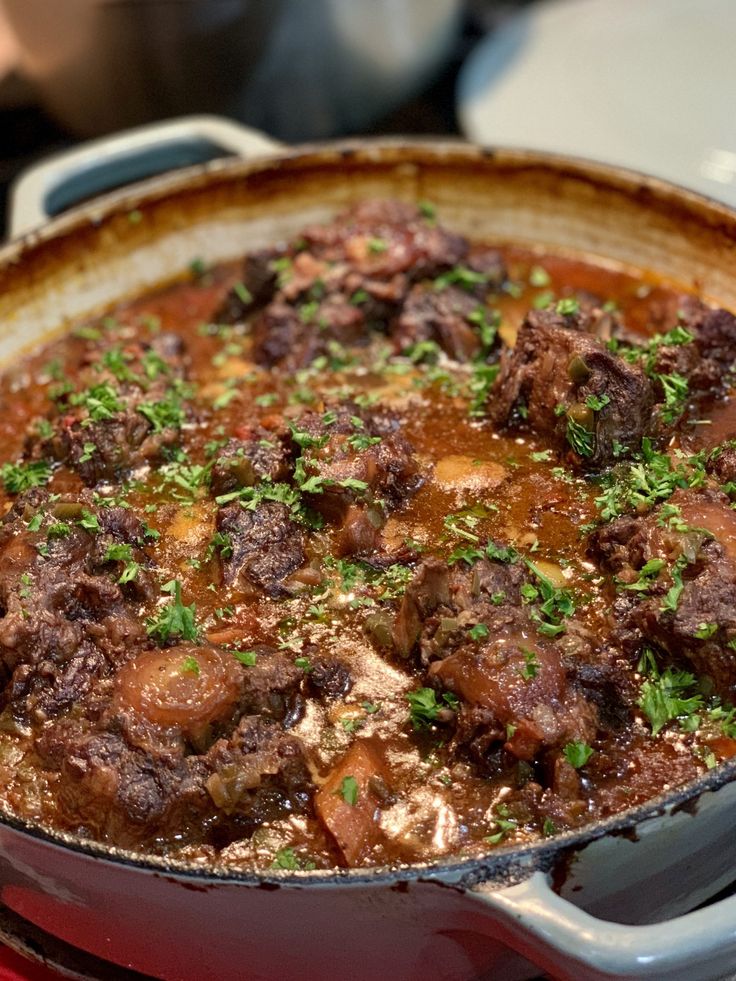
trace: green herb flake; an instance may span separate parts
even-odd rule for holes
[[[190,656],[185,657],[180,668],[180,673],[185,674],[192,674],[196,676],[200,676],[200,667],[199,663],[195,657],[190,655]]]
[[[668,668],[660,675],[649,678],[643,682],[638,703],[649,720],[653,735],[657,735],[664,725],[672,720],[693,715],[703,707],[703,697],[697,690],[697,680],[691,673]]]
[[[540,666],[536,652],[530,649],[520,648],[524,658],[524,666],[520,671],[521,677],[526,681],[534,679],[538,674]]]
[[[185,606],[182,601],[181,594],[181,583],[177,580],[171,580],[161,587],[162,592],[172,596],[172,600],[160,610],[157,615],[148,619],[147,624],[147,633],[160,643],[165,643],[169,640],[175,638],[191,641],[196,641],[199,637],[199,631],[196,625],[196,605]]]
[[[252,294],[245,285],[243,282],[237,282],[232,287],[233,291],[244,306],[248,306],[253,302],[253,298]]]
[[[83,463],[89,461],[96,452],[98,448],[94,442],[84,442],[83,447],[83,451],[79,458],[79,463]]]
[[[97,516],[88,510],[84,509],[81,517],[77,522],[78,525],[90,533],[98,533],[101,529],[100,523]]]
[[[3,482],[6,491],[11,494],[18,494],[34,487],[46,485],[50,480],[52,475],[51,465],[45,461],[33,461],[35,462],[13,464],[5,462],[0,469],[0,478]]]
[[[312,860],[303,857],[298,854],[293,847],[288,846],[280,849],[275,853],[271,867],[275,869],[279,869],[291,871],[307,871],[315,869],[316,865]]]
[[[566,437],[567,441],[577,455],[586,458],[592,457],[595,451],[595,434],[583,426],[572,417],[568,416],[566,430]]]
[[[665,560],[656,557],[647,561],[638,572],[638,578],[634,582],[626,584],[622,587],[626,590],[640,592],[645,592],[649,590],[653,582],[658,576],[660,572],[666,565]]]
[[[422,200],[418,202],[418,208],[422,216],[427,220],[431,222],[436,220],[436,206],[430,200]]]
[[[701,622],[695,632],[695,638],[703,640],[708,639],[714,635],[718,630],[718,623],[713,623]]]
[[[70,395],[70,403],[75,406],[79,406],[86,410],[91,422],[99,422],[111,419],[117,414],[123,411],[125,407],[124,403],[118,398],[118,394],[110,383],[100,383],[80,393]]]
[[[544,820],[542,827],[542,832],[544,837],[550,837],[554,836],[557,832],[557,828],[553,821],[547,816]]]
[[[593,749],[583,741],[572,741],[564,746],[563,754],[566,759],[575,769],[579,769],[585,765],[593,754]]]
[[[477,641],[485,638],[489,636],[489,629],[484,623],[478,623],[468,630],[468,635],[472,640]]]
[[[600,396],[592,394],[586,398],[585,405],[595,411],[601,411],[604,407],[610,403],[610,396],[605,393]]]
[[[580,303],[575,297],[567,297],[558,301],[555,308],[557,313],[563,316],[571,316],[580,312]]]
[[[489,835],[485,836],[485,841],[491,844],[497,844],[504,840],[508,833],[518,828],[518,821],[511,817],[507,806],[503,804],[499,804],[496,808],[496,814],[494,817],[494,825],[498,830]]]
[[[181,428],[186,417],[180,396],[173,388],[166,393],[164,398],[156,402],[141,402],[135,409],[152,424],[154,433],[158,433],[168,428]]]
[[[529,282],[532,287],[539,288],[549,287],[551,281],[551,277],[545,268],[539,265],[534,265],[530,271],[529,278]]]
[[[254,666],[256,664],[257,656],[256,651],[252,650],[232,650],[231,653],[239,662],[245,666],[250,667]]]
[[[358,783],[354,776],[348,775],[342,779],[338,793],[342,798],[345,803],[353,807],[357,804],[359,793]]]
[[[374,254],[380,254],[388,250],[388,243],[383,239],[374,237],[368,239],[367,245],[369,253]]]

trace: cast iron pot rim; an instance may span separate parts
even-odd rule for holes
[[[92,224],[99,225],[114,215],[218,179],[228,181],[270,169],[275,171],[313,165],[338,166],[349,159],[380,164],[384,152],[395,165],[425,161],[436,165],[491,160],[517,168],[542,169],[628,193],[652,195],[668,202],[675,201],[722,228],[730,226],[731,237],[736,241],[736,211],[718,201],[665,180],[616,165],[608,165],[578,157],[512,147],[481,146],[458,139],[433,141],[422,138],[369,138],[303,145],[252,159],[220,159],[157,176],[114,191],[77,206],[0,248],[0,266],[19,263],[36,247]],[[701,794],[716,791],[736,778],[736,756],[689,782],[598,822],[519,846],[500,846],[486,855],[409,865],[305,871],[275,870],[261,873],[200,866],[187,862],[97,843],[0,810],[0,824],[38,841],[92,858],[156,875],[192,881],[190,888],[208,888],[223,884],[271,888],[286,887],[386,885],[402,882],[444,880],[460,889],[490,880],[514,881],[528,877],[534,870],[549,871],[563,853],[574,852],[608,835],[635,838],[638,824],[682,809],[695,815]]]

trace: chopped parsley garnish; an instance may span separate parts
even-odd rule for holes
[[[358,783],[354,776],[348,775],[342,779],[338,793],[342,798],[345,803],[353,807],[357,804],[359,793]]]
[[[680,555],[671,569],[671,575],[673,580],[673,584],[667,592],[662,602],[661,609],[664,612],[676,612],[678,607],[680,597],[684,587],[682,576],[682,571],[689,563],[686,555]]]
[[[242,664],[245,666],[251,667],[256,664],[257,656],[256,652],[253,650],[241,651],[243,650],[231,650],[232,655]]]
[[[542,827],[542,832],[545,837],[551,837],[557,834],[558,829],[552,820],[548,816],[544,820]]]
[[[374,254],[380,254],[388,250],[388,243],[383,239],[374,237],[368,239],[367,246],[369,253]]]
[[[593,456],[595,449],[595,434],[570,416],[567,417],[566,436],[567,441],[574,451],[581,457],[588,458]]]
[[[496,808],[496,814],[494,817],[494,825],[498,830],[484,837],[486,842],[493,844],[497,844],[504,840],[508,833],[518,828],[518,821],[511,817],[507,806],[503,804],[499,804]]]
[[[367,449],[371,446],[375,445],[381,442],[381,437],[377,436],[371,436],[365,433],[357,433],[348,437],[347,441],[351,447],[353,449],[359,452]]]
[[[13,494],[19,494],[31,488],[45,485],[50,481],[52,474],[51,465],[45,461],[37,461],[33,462],[13,464],[5,462],[0,469],[0,476],[7,492]]]
[[[661,413],[663,421],[670,423],[674,422],[683,412],[687,402],[689,391],[688,379],[678,373],[674,372],[669,374],[655,374],[651,376],[661,384],[664,395],[664,406]]]
[[[471,565],[481,559],[485,558],[506,563],[514,563],[518,558],[518,552],[511,546],[500,546],[490,540],[484,548],[479,546],[462,546],[455,549],[448,558],[448,564],[454,564],[460,561],[464,561]]]
[[[716,623],[701,622],[698,626],[694,634],[695,638],[703,640],[708,639],[714,635],[718,630],[718,624]]]
[[[135,409],[152,424],[154,433],[158,433],[167,428],[180,428],[184,423],[186,416],[182,404],[181,396],[172,388],[161,401],[153,402],[141,402]]]
[[[564,588],[556,587],[552,581],[542,573],[540,569],[529,560],[525,558],[525,563],[536,579],[536,585],[527,582],[522,589],[522,595],[527,602],[535,603],[541,600],[537,606],[531,610],[530,614],[536,625],[539,632],[545,636],[554,637],[566,631],[564,620],[575,613],[575,604],[570,592]]]
[[[196,676],[200,676],[200,664],[194,656],[188,655],[190,656],[185,657],[182,663],[180,670],[182,674],[190,673]]]
[[[123,411],[125,407],[124,403],[119,399],[116,390],[108,383],[103,383],[92,387],[80,393],[72,394],[69,400],[72,405],[81,407],[87,411],[90,422],[96,422],[105,421],[113,418],[117,414]]]
[[[530,271],[529,278],[530,285],[536,288],[541,288],[548,287],[551,282],[551,277],[545,268],[536,264]]]
[[[200,495],[201,490],[209,484],[212,467],[212,461],[205,465],[184,463],[184,462],[173,461],[160,467],[159,471],[165,483],[172,485],[172,489],[168,491],[172,497],[183,503],[190,503]],[[238,496],[237,491],[232,498],[233,499]]]
[[[524,666],[520,671],[522,678],[526,681],[532,680],[537,676],[540,666],[536,652],[530,649],[521,648],[525,663]]]
[[[233,291],[241,302],[246,306],[253,302],[253,298],[252,294],[242,282],[237,282],[232,286]]]
[[[605,392],[602,396],[597,396],[592,394],[587,397],[585,402],[586,406],[595,411],[601,411],[604,407],[610,403],[610,397]]]
[[[131,544],[112,544],[108,548],[104,557],[103,561],[107,562],[112,561],[121,561],[125,563],[123,570],[118,580],[121,584],[133,581],[136,577],[141,566],[133,559]]]
[[[274,392],[268,392],[257,396],[254,400],[255,404],[260,407],[271,407],[280,400],[278,394]]]
[[[655,735],[670,721],[692,716],[703,708],[703,697],[697,690],[697,679],[689,672],[667,668],[661,675],[657,673],[643,682],[638,703],[648,718],[652,728],[652,734]]]
[[[99,532],[101,528],[99,520],[97,516],[88,510],[84,509],[81,517],[77,522],[78,525],[84,529],[92,533]]]
[[[120,347],[114,347],[104,353],[100,363],[96,366],[100,371],[105,369],[111,373],[118,382],[128,381],[133,379],[134,375],[129,366],[132,356]]]
[[[83,451],[79,458],[79,463],[88,462],[97,451],[97,445],[93,442],[84,442],[83,447]]]
[[[484,623],[478,623],[468,630],[468,636],[475,641],[483,639],[489,635],[489,629]]]
[[[576,769],[583,767],[588,761],[594,752],[592,748],[582,741],[574,741],[565,745],[563,749],[563,753],[567,761]]]
[[[436,206],[430,200],[423,200],[418,202],[417,206],[422,216],[429,221],[434,221],[436,218]]]
[[[458,705],[458,698],[451,693],[447,692],[442,695],[439,703],[435,689],[423,687],[406,694],[406,698],[410,706],[410,722],[415,730],[425,729],[434,723],[440,711],[448,708],[455,711]]]
[[[495,342],[501,322],[501,317],[498,311],[490,311],[479,305],[475,310],[468,314],[466,319],[477,328],[481,343],[482,351],[482,356],[489,353]]]
[[[601,479],[603,491],[596,501],[603,520],[608,521],[629,510],[643,511],[668,498],[679,488],[702,486],[706,478],[702,459],[697,455],[683,459],[675,465],[669,455],[656,451],[650,438],[643,437],[641,450],[632,462],[619,464]]]
[[[195,603],[185,607],[181,599],[181,583],[177,580],[171,580],[161,587],[162,592],[172,595],[172,600],[160,610],[157,615],[148,619],[147,624],[147,633],[161,644],[173,639],[195,641],[200,637],[195,618],[196,610]]]
[[[272,868],[293,871],[302,870],[306,871],[315,869],[315,863],[309,859],[303,857],[298,854],[292,846],[282,848],[277,851],[272,862]]]
[[[570,316],[579,313],[580,309],[580,303],[575,297],[568,297],[559,300],[556,305],[556,312],[561,315],[566,316]]]
[[[61,521],[57,521],[48,526],[47,531],[47,538],[63,538],[68,536],[72,532],[72,527],[67,522]]]
[[[486,284],[488,278],[486,274],[476,271],[464,266],[457,266],[447,272],[440,275],[434,281],[434,289],[438,290],[442,290],[451,285],[457,285],[465,289],[472,289],[476,286]]]
[[[639,592],[647,592],[651,586],[653,581],[658,577],[659,573],[666,565],[665,560],[658,558],[652,558],[646,562],[638,572],[637,578],[634,582],[623,585],[623,589]]]
[[[483,415],[491,388],[497,377],[500,369],[499,364],[489,364],[482,361],[473,364],[471,378],[468,385],[470,395],[469,416],[474,417]]]
[[[224,559],[231,557],[233,553],[233,543],[230,535],[222,532],[215,532],[210,540],[204,554],[203,561],[207,562],[211,560],[217,550],[219,550],[221,557]]]
[[[486,545],[485,554],[489,559],[501,562],[507,564],[511,564],[517,561],[519,555],[515,548],[511,546],[499,546],[492,540]]]
[[[404,593],[407,584],[412,578],[414,574],[410,567],[395,563],[381,570],[376,569],[364,562],[352,562],[346,559],[336,559],[327,555],[323,561],[326,568],[335,570],[340,575],[342,590],[347,593],[354,593],[362,589],[369,589],[374,593],[376,602],[400,598]],[[365,596],[356,596],[349,605],[353,607],[368,605],[373,605],[373,600]]]

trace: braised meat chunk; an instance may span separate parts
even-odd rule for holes
[[[229,585],[236,583],[241,590],[252,595],[260,590],[271,596],[285,595],[288,591],[286,580],[305,563],[303,533],[291,517],[287,506],[278,502],[264,501],[252,509],[237,503],[228,505],[219,510],[217,516],[217,531],[225,540],[220,552],[224,582]]]
[[[127,521],[112,511],[101,518],[91,505],[72,500],[55,500],[39,489],[21,496],[0,525],[0,660],[11,678],[6,700],[13,712],[27,715],[31,710],[39,717],[58,712],[91,691],[103,676],[108,676],[146,641],[146,632],[137,614],[140,601],[153,595],[147,567],[151,561],[143,549],[143,530],[136,518]]]
[[[736,688],[736,653],[733,642],[736,637],[736,583],[736,517],[726,496],[715,491],[685,491],[677,491],[668,502],[645,517],[621,517],[595,534],[591,541],[592,554],[613,574],[620,590],[613,608],[614,625],[612,635],[628,653],[639,653],[647,643],[667,653],[675,662],[688,663],[728,702],[733,699]]]
[[[284,481],[289,475],[292,468],[293,450],[288,432],[268,430],[257,426],[248,433],[248,438],[230,438],[219,451],[211,471],[210,488],[215,497],[225,495],[245,486],[252,486],[265,479],[275,483]]]
[[[499,426],[526,427],[548,440],[559,450],[571,452],[579,464],[587,468],[602,468],[627,452],[638,449],[642,439],[651,429],[654,395],[651,383],[641,369],[608,352],[603,344],[588,333],[586,318],[579,314],[565,315],[549,311],[532,311],[526,318],[520,330],[515,347],[503,354],[500,373],[489,394],[488,413],[491,422]]]
[[[562,646],[546,637],[566,629],[552,614],[523,599],[541,596],[532,581],[539,574],[524,566],[512,552],[490,545],[505,561],[482,559],[448,568],[437,561],[423,563],[406,592],[393,629],[393,640],[401,653],[408,654],[417,644],[420,661],[428,667],[427,682],[460,697],[455,741],[469,742],[484,750],[495,741],[519,759],[533,760],[542,748],[559,747],[573,740],[591,741],[598,728],[598,712],[570,682]],[[558,606],[568,602],[568,597],[558,592]]]
[[[49,457],[74,469],[88,486],[126,476],[136,469],[163,462],[167,452],[179,442],[181,429],[191,412],[185,404],[182,387],[188,364],[182,339],[177,334],[161,333],[154,340],[144,343],[129,343],[109,347],[102,355],[87,353],[90,364],[83,369],[82,380],[88,386],[75,391],[62,386],[56,401],[56,411],[44,427],[28,435],[27,450],[32,458]]]
[[[270,301],[255,319],[253,329],[255,360],[266,366],[280,365],[291,370],[305,367],[337,346],[367,344],[376,332],[389,330],[402,348],[421,340],[436,340],[451,356],[465,359],[480,349],[484,321],[483,300],[488,292],[499,288],[505,279],[505,267],[499,251],[488,249],[471,256],[468,241],[447,231],[412,206],[396,202],[373,201],[359,205],[340,216],[333,224],[308,227],[296,243],[268,261],[272,270],[279,270],[277,278],[268,280],[270,290],[276,280],[279,289],[270,293]],[[226,321],[251,313],[268,291],[254,288],[261,281],[255,270],[247,270],[244,282],[238,284],[223,310]],[[246,302],[236,300],[239,292]],[[421,280],[426,285],[412,287]]]

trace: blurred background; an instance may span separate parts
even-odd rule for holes
[[[452,134],[488,144],[524,146],[584,156],[657,174],[736,204],[736,2],[730,0],[435,0],[0,0],[0,222],[8,184],[28,163],[81,140],[150,121],[191,113],[215,113],[243,121],[289,143],[360,134]]]

